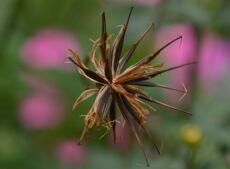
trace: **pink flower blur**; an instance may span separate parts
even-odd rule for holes
[[[165,57],[161,60],[164,60],[166,65],[169,66],[174,66],[182,64],[196,60],[195,59],[196,38],[195,36],[194,31],[191,25],[189,24],[186,23],[182,24],[176,24],[167,26],[162,28],[157,34],[157,46],[158,48],[177,37],[181,35],[183,38],[181,42],[180,41],[180,40],[174,43],[167,48],[162,52],[161,57],[163,56]],[[184,83],[186,87],[189,86],[190,82],[190,75],[191,67],[184,67],[184,68],[173,71],[169,73],[169,82],[170,86],[173,86],[178,88],[182,88],[181,82],[182,83]],[[178,96],[176,92],[175,95],[166,95],[171,102],[175,102],[175,100],[178,100]]]
[[[155,4],[161,1],[159,0],[136,0],[134,1],[140,4],[146,5]]]
[[[153,4],[151,5],[159,3],[161,0],[110,0],[111,2],[116,3],[133,3],[141,5],[150,5]]]
[[[26,40],[21,49],[21,54],[23,59],[29,66],[37,68],[53,68],[68,67],[65,65],[66,57],[68,53],[67,49],[71,48],[79,53],[80,51],[80,46],[78,43],[71,34],[62,30],[54,29],[45,29],[38,32],[34,35]]]
[[[199,80],[204,87],[214,87],[218,82],[223,77],[227,67],[229,65],[230,49],[230,43],[220,37],[218,37],[210,33],[206,33],[203,37],[201,43],[201,50],[199,59],[198,70]]]
[[[60,121],[62,112],[63,111],[61,105],[57,99],[56,97],[53,97],[44,93],[40,92],[34,92],[24,98],[20,106],[19,113],[19,117],[22,124],[25,128],[32,129],[38,129],[55,127]]]
[[[58,159],[62,164],[69,165],[81,165],[85,162],[85,158],[86,154],[85,149],[81,146],[77,145],[77,142],[72,140],[68,140],[59,144],[56,149],[56,154]]]

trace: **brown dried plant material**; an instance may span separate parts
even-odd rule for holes
[[[132,56],[140,42],[142,41],[146,34],[150,31],[153,26],[152,23],[140,37],[128,50],[123,56],[121,56],[123,47],[124,40],[130,18],[133,8],[131,8],[126,23],[121,28],[112,45],[110,42],[112,36],[107,34],[106,25],[105,13],[102,13],[102,24],[101,37],[93,43],[92,51],[90,53],[90,60],[95,69],[95,71],[90,70],[81,60],[79,56],[69,48],[71,55],[68,59],[75,64],[80,74],[81,74],[96,84],[95,87],[87,88],[74,103],[73,109],[77,107],[77,105],[96,93],[96,98],[93,104],[85,118],[85,126],[80,139],[80,143],[89,129],[96,125],[99,126],[105,126],[107,129],[112,131],[114,136],[114,143],[116,143],[116,133],[115,135],[116,123],[119,121],[123,121],[128,124],[143,152],[144,153],[147,165],[149,166],[149,162],[147,157],[141,140],[139,131],[137,127],[139,126],[151,140],[158,153],[160,153],[159,150],[153,141],[152,137],[148,130],[144,127],[145,117],[151,111],[156,109],[152,106],[146,103],[145,101],[149,102],[191,115],[191,113],[167,104],[149,96],[142,90],[137,86],[157,87],[183,93],[184,94],[188,91],[184,89],[176,89],[172,87],[155,83],[148,81],[150,79],[169,71],[197,63],[196,62],[192,62],[177,66],[161,70],[159,70],[164,64],[150,65],[150,62],[158,56],[160,52],[176,41],[181,40],[181,36],[178,37],[169,42],[151,55],[145,57],[135,64],[124,70],[123,69],[126,64]],[[121,114],[117,117],[118,113],[116,113],[116,106]],[[98,50],[100,50],[100,54],[98,58],[96,55]]]

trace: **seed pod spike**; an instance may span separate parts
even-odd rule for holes
[[[157,87],[165,89],[173,90],[177,92],[185,93],[188,91],[184,89],[185,90],[178,89],[165,85],[158,84],[148,81],[137,81],[139,82],[134,82],[131,84],[135,85],[149,87]]]
[[[126,104],[126,108],[132,117],[135,119],[139,126],[141,126],[141,127],[144,131],[151,141],[151,142],[159,155],[160,153],[159,148],[157,146],[154,142],[152,137],[150,133],[144,126],[142,123],[142,122],[138,117],[135,111],[130,103],[123,97],[122,96],[122,100],[124,104],[125,106]]]
[[[124,102],[122,101],[122,97],[120,95],[116,95],[117,103],[121,113],[128,124],[128,125],[131,129],[143,153],[145,158],[147,167],[149,167],[150,166],[149,161],[142,142],[136,129],[132,123],[128,113],[128,111],[126,107]]]
[[[124,56],[124,57],[121,58],[119,62],[117,70],[117,74],[119,74],[122,69],[131,57],[132,55],[135,51],[140,42],[143,40],[146,35],[151,29],[153,26],[153,22],[147,29],[140,37],[130,48]]]
[[[110,120],[112,124],[113,139],[115,145],[116,143],[116,115],[115,104],[113,101],[110,109]]]
[[[106,44],[107,36],[106,23],[105,12],[103,12],[101,16],[102,16],[102,28],[100,42],[101,40],[100,48],[101,52],[101,56],[104,62],[106,61]]]
[[[151,73],[147,73],[140,77],[134,78],[133,79],[121,82],[122,83],[127,84],[131,84],[135,82],[139,82],[141,81],[148,80],[157,76],[166,72],[167,72],[181,68],[187,66],[192,65],[198,63],[195,61],[193,62],[186,63],[178,66],[177,66],[169,68],[159,71],[155,72],[157,71]]]
[[[112,57],[112,68],[114,73],[116,72],[117,68],[120,58],[123,47],[124,38],[126,33],[127,29],[130,19],[133,9],[133,7],[131,7],[130,10],[128,17],[125,24],[121,29],[118,35],[117,36],[114,46],[114,49]]]
[[[144,64],[148,64],[150,62],[154,59],[157,57],[155,56],[157,56],[166,48],[178,40],[181,40],[182,38],[182,36],[180,36],[176,38],[166,44],[158,50],[152,55],[146,58],[146,61],[145,59]]]

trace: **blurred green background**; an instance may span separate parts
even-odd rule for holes
[[[165,74],[153,81],[181,88],[182,81],[188,89],[188,94],[182,101],[178,101],[180,96],[171,91],[153,88],[146,88],[147,92],[154,97],[192,112],[194,116],[190,117],[161,107],[155,107],[159,110],[148,115],[148,120],[146,124],[153,134],[162,153],[159,157],[152,148],[147,138],[143,138],[151,163],[150,168],[159,169],[225,169],[230,168],[230,72],[230,39],[230,0],[224,0],[0,0],[0,110],[1,114],[0,123],[0,169],[66,169],[70,168],[95,169],[119,169],[128,168],[133,169],[146,168],[144,158],[130,131],[122,128],[118,129],[119,140],[117,145],[113,145],[109,134],[100,139],[106,129],[100,128],[91,130],[87,136],[82,147],[76,144],[84,125],[83,115],[87,113],[92,102],[93,98],[81,104],[76,110],[72,112],[72,105],[74,101],[86,87],[92,84],[80,76],[71,64],[67,63],[68,48],[73,48],[85,61],[93,43],[88,39],[96,40],[99,36],[101,23],[100,16],[101,11],[106,11],[109,33],[116,34],[119,30],[118,26],[125,22],[130,6],[135,6],[126,37],[125,50],[132,44],[151,22],[155,23],[154,29],[147,36],[138,49],[128,64],[131,64],[154,51],[162,45],[179,35],[183,35],[182,45],[178,43],[164,51],[156,62],[165,62],[165,67],[184,63],[193,60],[198,60],[198,65]]]

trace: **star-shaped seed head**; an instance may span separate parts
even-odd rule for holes
[[[147,166],[149,163],[139,134],[138,125],[145,132],[158,152],[159,150],[153,141],[152,137],[148,130],[144,126],[146,115],[150,113],[150,111],[157,111],[154,107],[146,102],[146,101],[188,114],[190,113],[162,102],[148,95],[142,90],[138,88],[139,86],[156,87],[173,90],[184,94],[188,91],[184,89],[177,89],[164,85],[154,83],[149,80],[163,73],[189,65],[196,63],[194,62],[186,63],[178,66],[160,70],[163,64],[151,65],[151,61],[157,57],[160,53],[162,51],[170,45],[175,42],[182,39],[181,35],[169,42],[152,54],[145,57],[133,65],[124,70],[124,67],[131,57],[140,43],[153,26],[151,23],[147,29],[131,47],[127,50],[123,56],[122,55],[125,36],[130,18],[133,8],[131,8],[126,22],[121,28],[118,34],[111,45],[112,35],[107,35],[105,13],[102,13],[102,29],[100,38],[93,42],[92,49],[90,53],[90,60],[95,69],[95,71],[90,70],[82,61],[76,53],[70,49],[71,57],[68,59],[75,64],[80,74],[87,78],[96,84],[95,87],[87,87],[74,103],[73,110],[80,103],[96,93],[96,98],[93,104],[85,118],[85,126],[80,139],[80,143],[88,130],[96,125],[97,126],[105,126],[108,130],[113,132],[114,138],[114,142],[116,142],[116,122],[126,123],[129,126],[142,150],[145,156]],[[100,55],[97,57],[97,51],[100,50]],[[116,112],[116,107],[120,111]]]

